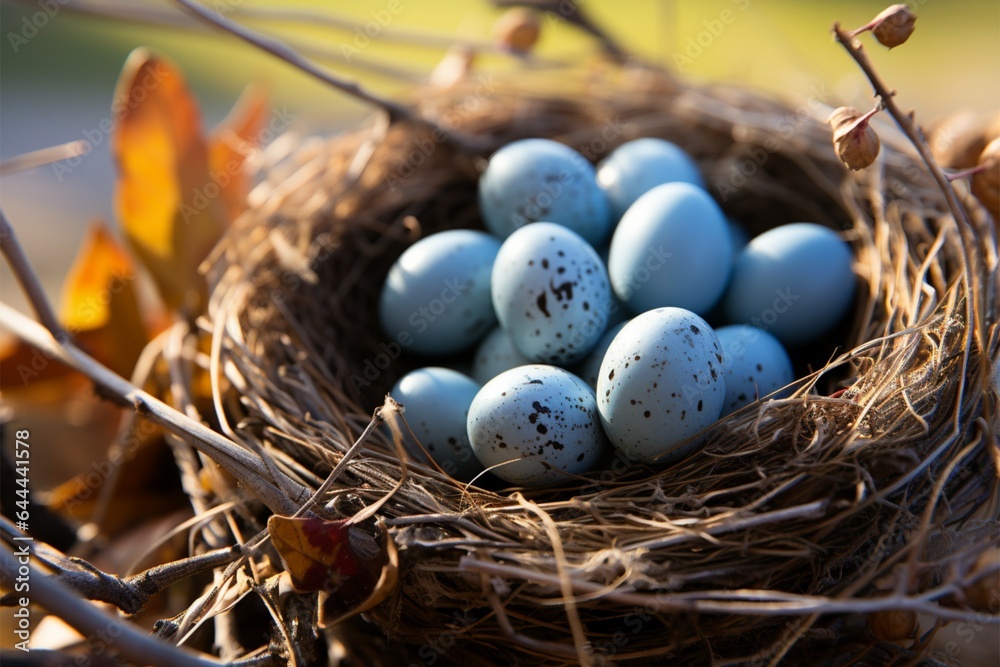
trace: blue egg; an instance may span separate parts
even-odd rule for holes
[[[685,454],[691,446],[685,441],[717,420],[722,412],[726,390],[722,351],[717,335],[703,319],[688,310],[667,307],[649,311],[630,320],[613,339],[602,361],[596,391],[598,407],[606,434],[619,453],[627,459],[647,462],[671,460]]]
[[[546,139],[526,139],[509,143],[493,155],[479,182],[478,195],[480,209],[487,228],[502,239],[529,223],[545,221],[562,225],[573,230],[595,247],[605,241],[610,233],[611,223],[607,199],[597,184],[593,167],[583,156],[565,145]]]
[[[515,346],[510,336],[501,327],[497,327],[485,337],[478,347],[473,358],[471,375],[479,384],[484,384],[503,372],[519,366],[530,365],[533,361],[520,352]]]
[[[471,403],[480,389],[480,385],[467,376],[447,368],[428,367],[412,371],[397,382],[390,392],[390,396],[404,406],[403,416],[419,443],[442,469],[457,479],[469,481],[484,469],[473,452],[467,435],[467,419]],[[417,459],[422,457],[419,447],[405,433],[403,442]]]
[[[730,323],[748,324],[768,331],[786,344],[795,345],[807,342],[824,334],[845,315],[853,300],[856,280],[852,268],[853,257],[849,246],[832,230],[813,223],[795,223],[774,228],[754,238],[737,256],[730,285],[723,302],[725,316]]]
[[[639,197],[658,185],[671,182],[685,182],[704,188],[704,183],[697,166],[687,153],[673,143],[657,138],[641,138],[623,144],[610,153],[597,167],[597,182],[607,195],[610,204],[613,219],[618,220]]]
[[[628,209],[615,231],[611,244],[608,263],[609,276],[615,293],[635,314],[661,307],[679,307],[701,314],[707,313],[722,295],[728,281],[733,258],[732,241],[727,221],[717,204],[704,190],[688,183],[668,183],[654,188],[642,196]]]
[[[491,298],[490,279],[493,264],[501,244],[497,239],[483,232],[468,230],[452,230],[431,235],[410,246],[392,266],[384,283],[379,302],[379,314],[383,332],[390,340],[415,353],[430,356],[445,356],[470,348],[496,324]]]
[[[497,318],[519,351],[533,361],[561,365],[572,363],[582,358],[593,348],[605,329],[613,302],[605,268],[595,250],[581,236],[566,228],[549,222],[538,222],[517,230],[502,245],[493,267],[492,282],[493,303]]]
[[[476,457],[496,476],[513,484],[531,486],[571,480],[573,476],[591,471],[607,448],[597,410],[593,390],[569,371],[548,365],[530,365],[508,370],[487,383],[475,397],[469,410],[467,426],[469,439]]]
[[[786,351],[778,339],[766,331],[746,325],[730,325],[715,329],[722,348],[726,377],[726,394],[723,415],[728,414],[790,384],[794,379],[792,364]]]

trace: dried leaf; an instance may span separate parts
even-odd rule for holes
[[[27,389],[37,387],[49,380],[59,380],[75,386],[79,384],[69,379],[73,376],[82,380],[83,378],[61,362],[48,356],[40,350],[16,338],[4,336],[0,340],[0,377],[4,378],[3,390],[7,395]]]
[[[209,139],[209,164],[211,176],[219,186],[221,199],[226,211],[228,222],[234,221],[246,208],[246,198],[250,188],[250,181],[245,172],[245,161],[260,144],[263,130],[270,114],[269,94],[263,86],[248,86],[228,115],[215,129]]]
[[[203,312],[207,299],[206,281],[198,272],[199,265],[224,232],[225,218],[218,185],[210,179],[207,145],[203,135],[198,108],[181,73],[170,63],[139,49],[129,55],[118,82],[113,108],[115,122],[111,145],[118,169],[116,204],[121,225],[137,256],[149,270],[165,303],[171,308],[191,317]]]
[[[90,227],[63,285],[60,319],[65,328],[74,334],[79,343],[118,374],[128,377],[148,339],[135,290],[135,267],[131,258],[103,223],[95,222]]]
[[[350,520],[330,521],[314,518],[292,518],[273,515],[268,522],[268,528],[273,542],[289,574],[294,588],[300,592],[320,592],[321,616],[329,620],[322,625],[332,624],[332,619],[360,612],[373,606],[388,595],[395,583],[397,566],[394,546],[381,526],[372,522],[351,525]]]

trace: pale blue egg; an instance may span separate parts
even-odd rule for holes
[[[498,477],[512,484],[533,486],[571,480],[572,476],[592,471],[606,449],[606,440],[601,428],[593,390],[578,377],[563,369],[545,365],[529,365],[506,371],[483,386],[472,402],[467,422],[468,436],[474,452],[482,464]]]
[[[728,414],[790,384],[794,379],[793,368],[789,356],[779,340],[766,331],[746,325],[728,325],[715,330],[722,347],[726,377],[726,395],[723,415]]]
[[[668,306],[683,308],[701,314],[707,313],[724,292],[730,274],[733,257],[732,242],[727,221],[715,201],[703,190],[688,183],[668,183],[654,188],[640,197],[626,212],[614,233],[609,251],[608,270],[614,293],[635,313]]]
[[[481,386],[467,376],[447,368],[427,367],[412,371],[399,380],[390,392],[390,396],[404,406],[403,416],[419,443],[442,469],[457,479],[469,481],[482,471],[482,467],[472,450],[468,437],[467,420],[470,406]],[[405,434],[404,444],[416,458],[421,458],[420,448]]]
[[[492,282],[493,304],[498,320],[519,351],[533,361],[565,365],[583,358],[595,345],[605,329],[612,301],[606,270],[595,250],[578,234],[562,226],[541,221],[519,229],[504,242],[493,265]]]
[[[487,228],[502,239],[529,223],[546,221],[562,225],[578,233],[594,246],[603,243],[610,234],[611,222],[607,200],[604,193],[597,185],[593,166],[581,155],[565,145],[546,139],[527,139],[509,143],[494,154],[480,180],[478,190],[479,205]]]
[[[452,230],[431,235],[410,246],[391,267],[382,289],[379,304],[379,314],[383,333],[402,348],[417,354],[432,356],[446,356],[470,348],[496,324],[491,298],[490,279],[493,264],[501,243],[489,234],[471,230]]]
[[[612,444],[626,460],[647,462],[672,460],[686,454],[690,446],[681,444],[717,420],[721,414],[726,393],[722,349],[716,334],[704,320],[694,313],[683,309],[668,307],[649,311],[630,320],[614,338],[605,355],[599,373],[596,393],[602,424]]]
[[[768,331],[786,344],[794,345],[805,343],[825,333],[845,315],[853,300],[856,281],[852,268],[853,257],[849,246],[831,229],[813,223],[795,223],[774,228],[754,238],[737,256],[730,285],[723,302],[726,319],[731,323],[748,324]]]
[[[501,327],[497,327],[485,337],[478,347],[473,358],[471,375],[479,384],[484,384],[504,371],[520,366],[533,364],[533,361],[521,353],[515,346],[509,335]]]
[[[697,166],[688,154],[676,144],[657,138],[641,138],[622,144],[599,163],[597,169],[597,182],[607,195],[611,208],[613,220],[618,220],[639,197],[658,185],[671,182],[685,182],[704,188],[704,182]]]

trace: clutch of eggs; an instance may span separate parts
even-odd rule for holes
[[[382,288],[378,311],[383,334],[413,356],[437,361],[402,378],[390,392],[403,405],[410,432],[404,444],[417,459],[428,456],[446,472],[463,481],[473,481],[485,470],[513,486],[557,484],[594,469],[611,446],[626,461],[655,464],[673,461],[693,451],[697,434],[722,417],[768,397],[784,397],[796,378],[785,345],[802,346],[826,334],[848,313],[856,290],[851,248],[832,229],[806,222],[782,225],[750,240],[738,222],[726,216],[707,191],[695,161],[679,147],[662,139],[642,138],[622,144],[595,167],[570,147],[545,139],[516,140],[493,155],[479,181],[478,202],[487,233],[462,229],[431,234],[409,247],[392,266]],[[471,350],[470,376],[440,366],[440,361]],[[721,317],[723,326],[715,330],[704,317]]]

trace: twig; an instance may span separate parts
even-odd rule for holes
[[[299,9],[278,6],[280,7],[238,7],[234,12],[237,16],[250,20],[273,22],[285,22],[313,26],[318,25],[344,31],[350,31],[363,27],[363,21],[349,15],[328,10],[308,9]],[[384,26],[378,34],[378,38],[387,42],[396,42],[424,48],[446,50],[456,46],[467,47],[478,52],[487,51],[497,51],[491,42],[482,40],[460,39],[421,30]]]
[[[949,620],[976,620],[983,623],[1000,624],[1000,616],[988,616],[978,611],[968,611],[939,605],[934,601],[955,593],[960,584],[940,586],[911,596],[896,594],[881,597],[859,598],[840,598],[751,589],[690,591],[685,593],[647,592],[624,589],[607,591],[605,584],[575,578],[571,581],[575,595],[599,594],[609,604],[654,608],[658,613],[675,612],[718,614],[738,614],[748,616],[799,616],[817,613],[826,614],[869,613],[903,608]],[[459,563],[460,571],[481,573],[515,581],[531,582],[559,589],[562,582],[557,574],[521,566],[482,560],[474,556],[461,556]]]
[[[182,414],[146,392],[136,387],[88,355],[70,341],[61,343],[46,329],[4,303],[0,303],[0,321],[5,328],[46,354],[81,372],[110,396],[134,408],[136,412],[180,437],[190,440],[194,446],[240,480],[243,486],[273,511],[286,515],[293,513],[299,504],[284,494],[270,481],[266,467],[260,459],[214,431]],[[310,491],[289,478],[284,482],[298,489],[302,499],[309,497]]]
[[[0,175],[6,175],[42,166],[87,154],[93,148],[87,140],[75,140],[69,142],[17,155],[0,162]]]
[[[150,598],[173,584],[199,573],[230,563],[242,555],[240,547],[224,548],[155,566],[132,576],[124,577],[102,571],[83,559],[67,555],[43,542],[26,542],[33,557],[52,569],[56,578],[90,600],[113,604],[127,614],[136,614]],[[23,533],[16,529],[5,516],[2,520],[2,531],[6,541],[26,537]],[[6,605],[10,597],[6,596],[2,599]]]
[[[83,635],[101,643],[106,648],[139,664],[153,664],[159,667],[218,667],[221,663],[198,655],[188,650],[156,640],[133,626],[103,611],[93,604],[82,599],[71,589],[53,577],[47,576],[31,564],[20,563],[10,549],[5,545],[0,551],[0,572],[4,581],[11,582],[23,568],[27,568],[31,589],[31,601],[55,613],[65,622]]]
[[[494,0],[494,6],[501,7],[523,6],[550,13],[568,22],[596,39],[607,56],[620,64],[631,58],[629,52],[621,46],[604,30],[584,13],[580,6],[581,2],[567,2],[563,0]]]
[[[967,360],[971,352],[974,338],[978,337],[981,345],[986,339],[986,327],[980,306],[980,288],[974,277],[982,271],[975,230],[964,207],[959,200],[951,181],[937,163],[921,131],[914,121],[912,113],[904,114],[895,102],[894,93],[882,81],[860,43],[844,32],[839,23],[835,22],[832,28],[836,39],[861,68],[886,109],[917,151],[944,196],[960,238],[961,262],[963,277],[969,293],[964,301],[964,314],[966,319],[963,367],[967,367]],[[962,430],[960,408],[965,390],[965,377],[963,373],[958,386],[953,421],[953,436],[957,436]]]
[[[894,101],[895,91],[891,91],[882,81],[860,43],[843,30],[838,22],[833,24],[833,31],[837,40],[846,50],[862,69],[885,108],[912,143],[945,196],[950,210],[956,221],[969,225],[966,209],[961,205],[948,178],[937,164],[928,145],[914,122],[912,114],[905,114]]]
[[[10,265],[27,298],[39,319],[57,340],[68,340],[69,336],[58,320],[47,299],[41,285],[10,224],[2,210],[0,210],[0,247],[6,260]]]
[[[315,65],[282,42],[251,30],[191,0],[171,0],[200,20],[220,30],[230,33],[257,48],[278,58],[330,86],[384,111],[392,122],[404,121],[428,128],[458,148],[471,151],[485,149],[487,142],[443,128],[433,121],[415,114],[409,107],[370,92],[354,82],[343,79]]]

